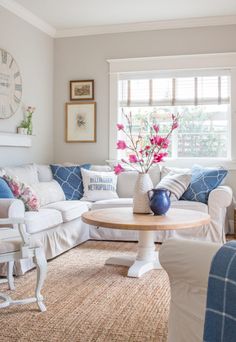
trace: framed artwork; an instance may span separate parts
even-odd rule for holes
[[[96,102],[70,102],[66,104],[66,142],[96,142]]]
[[[74,81],[70,81],[70,100],[94,100],[94,80],[76,80]]]

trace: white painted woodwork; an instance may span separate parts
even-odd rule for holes
[[[13,133],[8,133],[0,132],[0,146],[19,147],[31,147],[32,143],[32,136],[28,135],[19,134]]]

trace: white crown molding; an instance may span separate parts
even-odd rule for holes
[[[61,30],[57,30],[56,33],[55,38],[71,37],[102,34],[117,33],[127,32],[144,31],[159,30],[172,29],[198,27],[211,26],[215,26],[232,25],[236,24],[236,15],[231,16],[218,16],[214,17],[192,18],[171,20],[150,22],[131,23],[127,24],[105,25],[84,27],[68,29]]]
[[[162,30],[169,29],[188,28],[214,26],[232,25],[236,24],[236,15],[228,16],[202,17],[198,18],[192,18],[169,20],[146,22],[133,23],[123,24],[105,25],[82,27],[66,29],[58,29],[58,30],[34,14],[26,8],[19,4],[14,0],[0,0],[0,5],[45,33],[54,38],[72,37],[81,36],[106,34],[128,32],[145,31]]]
[[[47,34],[52,37],[55,37],[56,31],[56,29],[38,17],[30,11],[13,0],[0,0],[0,5],[25,21],[29,23],[43,32]]]

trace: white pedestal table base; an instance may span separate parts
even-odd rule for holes
[[[145,231],[141,230],[143,231],[139,231],[139,235],[138,252],[136,258],[127,256],[121,257],[112,257],[107,260],[104,264],[111,265],[117,265],[130,267],[129,268],[127,276],[130,277],[140,277],[147,272],[154,269],[160,269],[162,268],[160,264],[159,259],[158,253],[155,249],[154,236],[154,231]]]

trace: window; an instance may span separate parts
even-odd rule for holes
[[[136,135],[141,134],[144,136],[148,133],[142,123],[148,117],[150,122],[157,120],[160,124],[160,134],[164,133],[170,120],[170,113],[181,114],[180,126],[178,130],[174,131],[172,137],[172,142],[169,148],[169,158],[230,158],[230,73],[226,70],[204,71],[204,72],[196,70],[187,73],[181,72],[171,74],[167,76],[149,75],[148,76],[136,74],[129,75],[121,73],[118,81],[119,97],[118,101],[119,105],[119,113],[120,119],[122,110],[132,113]],[[123,157],[120,154],[118,158]]]

